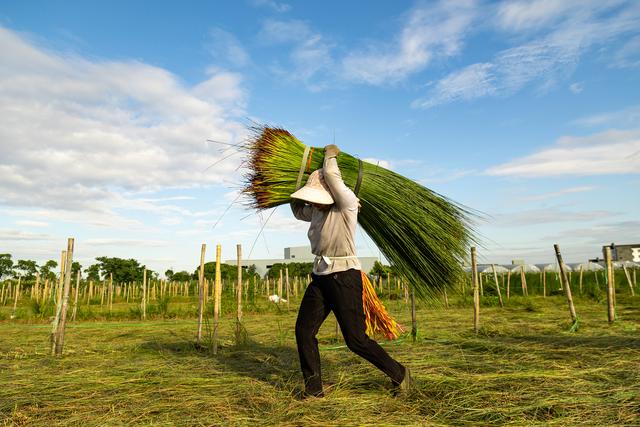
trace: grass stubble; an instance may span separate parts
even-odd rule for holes
[[[605,304],[579,298],[576,302],[581,321],[578,333],[568,333],[569,323],[564,301],[560,296],[544,299],[540,297],[512,297],[505,309],[483,306],[480,334],[472,333],[472,309],[454,300],[449,308],[418,306],[419,334],[416,344],[407,335],[394,342],[381,342],[392,356],[410,367],[416,380],[416,391],[407,397],[393,397],[387,377],[353,354],[334,335],[334,319],[330,315],[319,334],[326,398],[301,401],[295,397],[302,387],[294,336],[295,312],[265,308],[261,314],[245,313],[248,342],[242,346],[234,346],[234,317],[228,314],[221,323],[222,348],[217,356],[195,344],[196,319],[101,322],[77,322],[68,325],[64,356],[56,359],[48,355],[48,324],[0,322],[0,419],[2,425],[364,425],[638,425],[640,421],[640,298],[618,298],[618,320],[612,325],[607,325]],[[384,302],[402,324],[410,324],[409,307],[399,300]]]

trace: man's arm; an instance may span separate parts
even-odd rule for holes
[[[325,154],[323,166],[324,178],[331,192],[336,204],[340,208],[357,208],[358,200],[355,194],[343,182],[336,158],[340,151],[337,146],[333,145],[325,146]]]
[[[290,202],[291,209],[296,219],[304,221],[309,222],[311,221],[312,213],[312,207],[299,200],[292,199],[291,204]]]

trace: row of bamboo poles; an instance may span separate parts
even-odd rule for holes
[[[576,313],[571,287],[570,272],[567,272],[558,244],[554,244],[554,249],[559,268],[560,290],[564,291],[572,323],[571,331],[578,330],[578,317]],[[607,308],[608,323],[615,322],[615,298],[616,294],[614,269],[610,247],[604,247],[603,252],[606,267],[604,271],[604,277],[606,286]],[[480,298],[482,294],[482,274],[478,274],[477,263],[477,248],[471,247],[471,278],[473,293],[473,320],[474,330],[477,334],[479,330],[480,308]],[[627,267],[623,266],[625,276],[631,296],[635,296],[636,276],[635,268],[633,272],[633,281]],[[493,275],[493,281],[499,300],[500,307],[504,307],[498,276],[494,265],[492,265]],[[520,269],[522,294],[528,296],[526,277],[524,269]],[[540,272],[543,285],[543,297],[546,297],[547,290],[546,283],[546,272]],[[509,299],[511,270],[509,270],[507,280],[506,295]],[[582,293],[583,277],[583,270],[580,269],[579,286]],[[504,276],[502,283],[504,287]],[[597,273],[595,277],[597,283]]]
[[[20,276],[15,284],[6,280],[0,292],[0,302],[5,305],[12,300],[14,318],[19,299],[25,296],[38,303],[55,303],[51,334],[52,354],[61,354],[64,340],[64,331],[71,290],[73,303],[70,319],[75,320],[79,304],[83,303],[88,306],[99,303],[112,312],[114,303],[139,303],[141,319],[147,319],[147,303],[166,298],[182,298],[187,301],[197,295],[198,307],[198,323],[196,339],[199,344],[202,340],[202,328],[207,305],[213,303],[213,335],[212,341],[213,353],[217,352],[219,318],[221,309],[223,283],[221,279],[221,245],[216,245],[215,279],[209,281],[204,275],[206,244],[202,244],[198,281],[172,282],[164,280],[148,280],[147,269],[143,271],[143,282],[114,283],[112,273],[107,279],[98,282],[81,280],[80,271],[76,271],[75,284],[71,285],[72,279],[71,266],[73,254],[73,239],[69,239],[67,250],[61,253],[60,274],[57,280],[45,280],[42,284],[37,275],[34,283],[24,289]],[[242,259],[242,246],[237,244],[237,280],[225,286],[236,297],[236,334],[239,338],[242,334],[243,302],[262,296],[277,295],[289,310],[290,295],[296,299],[310,281],[310,277],[289,277],[288,267],[283,268],[276,279],[261,279],[256,275],[243,280]],[[378,293],[397,298],[403,297],[405,303],[411,303],[412,323],[412,337],[416,337],[415,299],[411,287],[399,277],[387,273],[385,281],[381,275],[372,281]],[[478,274],[476,248],[471,248],[472,270],[470,283],[474,298],[474,330],[478,332],[480,299],[484,295],[483,274]],[[608,317],[611,323],[615,318],[615,281],[610,251],[604,251],[607,267],[604,278],[607,285]],[[565,293],[574,327],[577,328],[577,318],[571,294],[570,280],[567,276],[558,247],[554,245],[560,269],[560,289]],[[493,264],[492,274],[484,274],[492,278],[500,306],[504,306],[500,282],[505,289],[505,276],[501,273],[501,282]],[[520,283],[523,296],[529,296],[525,272],[520,270]],[[636,273],[634,268],[632,284],[631,274],[625,269],[625,274],[632,296],[634,292]],[[510,298],[511,270],[506,277],[506,299]],[[547,297],[546,273],[541,273],[543,288],[542,296]],[[448,307],[448,297],[445,289],[443,293],[444,306]],[[582,292],[583,274],[581,270],[579,284]],[[466,294],[466,285],[463,285],[463,294]]]

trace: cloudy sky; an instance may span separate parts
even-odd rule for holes
[[[483,237],[482,261],[506,263],[517,257],[532,262],[553,261],[553,243],[559,243],[568,262],[597,256],[603,243],[640,243],[640,2],[615,0],[454,1],[394,2],[290,2],[271,0],[247,0],[234,2],[29,1],[0,3],[0,252],[10,252],[15,259],[56,260],[68,237],[76,237],[76,258],[86,267],[99,255],[136,258],[155,270],[196,268],[201,244],[223,245],[223,258],[233,258],[237,242],[254,258],[281,257],[283,247],[306,244],[305,225],[294,220],[286,205],[258,217],[237,196],[242,183],[241,154],[207,139],[235,144],[247,138],[247,126],[253,122],[284,126],[309,145],[320,146],[335,142],[345,151],[390,168],[487,215],[477,228]],[[373,243],[360,231],[358,249],[363,256],[379,255]],[[269,215],[262,237],[257,235]]]

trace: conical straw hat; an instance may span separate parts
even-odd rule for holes
[[[324,179],[322,168],[311,173],[305,185],[290,196],[292,198],[303,200],[312,203],[330,205],[334,203],[334,200]]]

